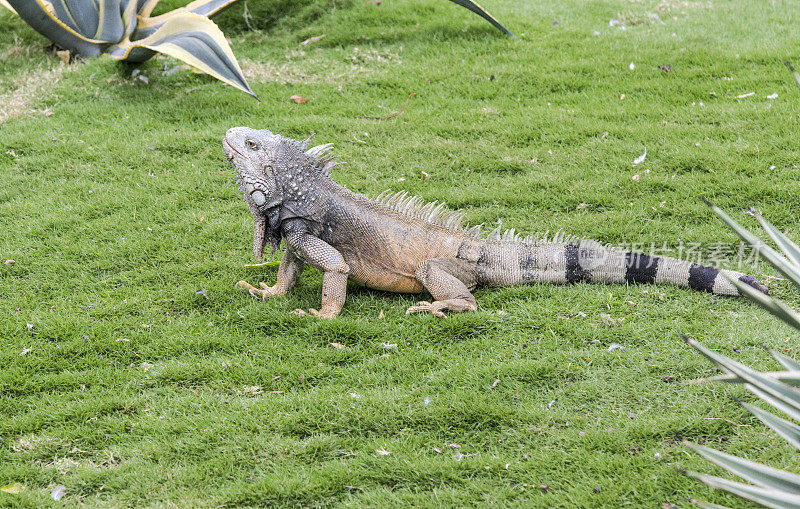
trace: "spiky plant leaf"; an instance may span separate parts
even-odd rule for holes
[[[730,228],[746,242],[763,258],[769,262],[775,269],[789,279],[800,288],[800,268],[796,267],[777,251],[766,244],[759,238],[740,225],[723,211],[711,203],[706,201],[709,206]]]
[[[746,389],[754,394],[764,402],[781,411],[795,420],[800,420],[800,411],[785,403],[777,399],[765,392],[750,384],[743,385]]]
[[[204,16],[209,17],[217,13],[231,5],[238,0],[194,0],[184,8],[188,11],[196,13]]]
[[[696,341],[688,337],[684,337],[688,344],[710,360],[724,371],[728,373],[734,374],[743,379],[748,383],[796,409],[800,410],[800,391],[788,385],[766,376],[752,369],[725,356],[712,351]]]
[[[230,6],[238,0],[195,0],[188,5],[155,17],[147,17],[141,13],[139,15],[142,20],[137,27],[137,31],[133,39],[137,40],[148,37],[154,33],[173,17],[182,13],[193,13],[208,17]],[[148,3],[143,6],[143,9],[148,12],[147,16],[149,16],[149,12],[158,0],[155,0],[152,6]]]
[[[695,451],[729,471],[762,486],[758,487],[711,476],[689,472],[688,474],[715,488],[724,490],[768,507],[785,508],[800,508],[800,475],[759,464],[697,445],[688,445]],[[695,341],[685,338],[689,344],[723,370],[726,374],[711,378],[718,381],[743,383],[745,388],[763,401],[794,419],[800,421],[800,363],[781,353],[765,347],[776,360],[789,371],[761,373],[702,346]],[[800,248],[760,215],[754,214],[761,225],[784,253],[785,257],[733,220],[720,209],[706,202],[726,224],[774,267],[794,283],[800,287]],[[800,315],[783,302],[765,295],[738,281],[731,281],[742,294],[787,324],[800,330]],[[760,408],[740,401],[743,406],[779,435],[800,450],[800,426]]]
[[[800,449],[800,427],[794,423],[781,418],[767,411],[744,402],[739,403],[756,416],[766,425],[775,431],[778,435],[782,437],[795,447]]]
[[[497,20],[478,4],[470,0],[449,0],[477,14],[486,20],[498,29],[510,36],[517,37],[502,25]]]
[[[87,57],[97,56],[102,53],[103,47],[101,42],[91,40],[75,31],[67,24],[56,17],[54,7],[50,4],[32,0],[8,0],[19,16],[35,30],[51,41],[65,48]]]
[[[143,18],[148,18],[160,0],[137,0],[137,14]]]
[[[776,243],[793,265],[800,269],[800,247],[792,241],[759,214],[754,212],[754,215],[764,229],[768,234]]]
[[[800,373],[788,371],[776,371],[772,372],[764,372],[763,375],[773,378],[794,387],[800,387]],[[727,373],[708,378],[708,381],[714,381],[730,383],[748,383],[743,379],[734,374],[729,374]]]
[[[12,12],[16,14],[16,12],[13,7],[9,4],[7,0],[0,0],[0,6],[4,7]]]
[[[754,462],[701,445],[684,442],[687,446],[705,458],[740,477],[765,488],[771,488],[790,493],[800,496],[800,475]]]
[[[777,509],[800,509],[800,495],[798,495],[774,489],[759,487],[737,482],[726,479],[690,471],[685,473],[713,488],[721,489],[760,504],[766,507]]]
[[[770,297],[756,290],[750,286],[730,277],[722,271],[721,274],[733,284],[739,291],[740,295],[744,296],[794,328],[800,330],[800,315],[787,305],[779,300]]]
[[[796,371],[800,372],[800,363],[789,357],[773,349],[767,348],[765,349],[783,366],[790,371]]]
[[[141,57],[141,53],[134,58],[133,50],[143,48],[156,52],[160,52],[181,60],[216,78],[257,98],[249,86],[221,30],[209,19],[198,14],[187,12],[183,12],[172,16],[151,35],[143,39],[132,41],[128,40],[109,48],[108,54],[118,60],[129,60],[136,61]]]

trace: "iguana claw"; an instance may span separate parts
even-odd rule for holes
[[[337,316],[338,314],[339,313],[326,312],[315,310],[317,309],[310,308],[308,312],[318,318],[325,319],[331,319]]]
[[[277,295],[273,290],[273,289],[263,282],[260,282],[261,289],[256,288],[251,285],[245,281],[240,281],[235,284],[236,287],[245,288],[253,297],[260,298],[264,300],[270,297]]]
[[[416,306],[412,306],[407,309],[405,314],[408,315],[412,313],[425,312],[431,312],[435,316],[441,318],[446,319],[447,317],[441,310],[437,302],[431,303],[427,301],[419,301]]]

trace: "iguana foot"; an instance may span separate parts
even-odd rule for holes
[[[275,290],[275,287],[269,287],[265,282],[260,282],[261,289],[256,288],[245,281],[238,281],[235,286],[242,288],[247,289],[251,295],[258,298],[259,297],[265,300],[270,297],[281,294]]]
[[[331,319],[338,316],[339,312],[327,311],[323,310],[319,311],[315,309],[311,308],[308,312],[318,318],[325,319]]]
[[[427,311],[440,318],[448,318],[441,310],[449,310],[455,312],[474,311],[476,310],[476,306],[464,299],[449,299],[447,300],[435,301],[431,303],[426,301],[420,301],[417,305],[409,307],[406,312],[406,315],[419,312],[425,312]]]

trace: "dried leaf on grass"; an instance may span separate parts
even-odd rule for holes
[[[25,486],[19,482],[15,482],[10,484],[0,487],[0,491],[7,493],[14,494],[18,494],[25,490]]]

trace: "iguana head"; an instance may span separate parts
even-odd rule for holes
[[[330,158],[322,156],[331,148],[332,144],[320,145],[307,150],[310,139],[298,141],[274,134],[268,130],[258,130],[245,127],[236,127],[227,131],[223,141],[223,145],[227,158],[234,166],[240,191],[245,193],[263,213],[288,201],[301,202],[314,199],[314,189],[313,182],[318,178],[328,178],[331,168],[335,165]]]

